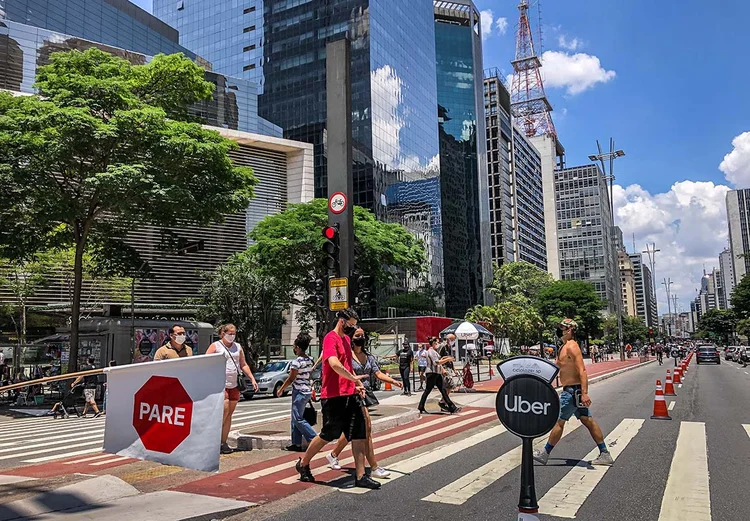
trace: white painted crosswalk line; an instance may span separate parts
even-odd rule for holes
[[[676,405],[676,401],[673,401],[669,404],[668,409],[670,411],[672,411]]]
[[[54,447],[17,454],[1,455],[0,460],[16,459],[20,459],[39,454],[43,454],[52,452],[61,451],[72,448],[96,445],[100,445],[99,452],[101,449],[101,439],[82,443],[78,443],[67,445],[60,447]],[[61,459],[64,456],[60,456]]]
[[[518,446],[492,461],[452,482],[434,493],[422,498],[423,501],[460,505],[464,503],[499,479],[521,465],[522,447]],[[579,421],[572,419],[563,433],[563,437],[574,431],[581,425]],[[547,438],[538,438],[534,445],[534,449],[540,449],[546,444]]]
[[[281,471],[289,468],[289,463],[286,462],[281,464],[256,471],[239,477],[241,479],[252,480]],[[423,422],[420,422],[416,425],[399,431],[399,435],[403,435],[423,429],[427,426],[441,422],[443,418],[435,418],[435,419]],[[312,462],[323,460],[328,452],[321,452],[312,459]],[[373,443],[377,442],[385,438],[388,435],[373,436]]]
[[[591,466],[589,461],[597,457],[600,449],[596,448],[586,455],[585,458],[539,500],[539,513],[552,515],[557,517],[574,518],[577,512],[608,470],[608,466]],[[645,420],[641,419],[625,419],[604,439],[614,461],[639,431]]]
[[[659,521],[711,521],[711,513],[708,466],[705,423],[697,422],[682,422],[662,502]]]
[[[110,454],[102,454],[100,455],[78,459],[68,462],[63,463],[66,465],[71,465],[78,464],[86,462],[93,461],[105,458],[110,458],[113,456]]]
[[[86,440],[103,440],[103,434],[95,434],[87,436],[81,436],[76,433],[77,438],[73,440],[64,439],[60,440],[50,440],[28,445],[23,445],[7,448],[0,449],[0,453],[4,454],[8,453],[21,452],[21,454],[18,454],[6,456],[7,455],[0,456],[0,460],[4,459],[8,459],[16,457],[21,457],[25,454],[28,454],[27,450],[37,448],[61,445],[63,449],[71,443],[74,442]]]
[[[100,466],[110,464],[115,462],[127,460],[132,458],[125,456],[119,456],[108,459],[92,463],[89,463],[90,466]]]
[[[390,479],[383,480],[375,479],[383,484],[392,482],[403,476],[408,475],[420,469],[465,450],[506,432],[506,429],[502,425],[497,425],[464,439],[451,443],[439,446],[434,449],[399,462],[395,464],[386,466],[391,472]],[[339,491],[354,494],[364,494],[370,491],[369,489],[359,488],[343,488]]]
[[[47,456],[36,458],[31,459],[27,459],[22,462],[26,463],[42,463],[58,459],[62,459],[80,455],[91,454],[96,453],[100,453],[102,449],[100,447],[98,448],[87,449],[76,451],[56,454],[51,456]]]
[[[744,424],[742,425],[749,437],[750,437],[750,424]]]
[[[268,417],[254,420],[250,421],[236,423],[232,422],[232,429],[239,427],[245,427],[251,425],[276,421],[287,419],[291,419],[289,414],[283,414],[281,415]]]
[[[430,439],[434,439],[439,436],[457,428],[463,427],[479,420],[492,417],[496,417],[496,413],[492,412],[461,421],[449,424],[444,427],[426,432],[417,436],[406,439],[383,446],[376,449],[379,452],[384,452],[402,447],[420,441]],[[300,479],[296,473],[292,476],[278,481],[276,483],[291,484],[295,483]],[[339,460],[339,464],[343,467],[355,462],[352,456]]]

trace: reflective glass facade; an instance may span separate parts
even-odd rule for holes
[[[577,167],[566,168],[555,172],[555,198],[557,214],[561,280],[583,280],[593,284],[609,312],[615,312],[616,300],[620,294],[613,251],[614,246],[608,186],[598,165],[586,165]],[[636,280],[636,292],[639,284]]]
[[[438,102],[438,121],[440,145],[441,185],[444,248],[446,315],[462,318],[468,308],[485,301],[485,289],[491,282],[492,273],[491,262],[487,166],[483,96],[483,76],[479,14],[471,2],[439,2],[434,3]]]
[[[232,0],[185,0],[184,5],[170,0],[154,0],[155,13],[180,31],[180,42],[211,61],[215,70],[227,74],[242,74],[260,84],[259,114],[264,118],[282,127],[286,138],[314,144],[316,197],[327,197],[326,129],[326,44],[347,36],[352,40],[351,57],[354,203],[374,211],[380,219],[403,223],[425,241],[431,267],[425,280],[401,281],[406,289],[427,283],[442,289],[444,270],[440,192],[434,189],[440,172],[438,134],[435,118],[437,107],[433,6],[431,1],[372,0],[248,0],[240,3]]]

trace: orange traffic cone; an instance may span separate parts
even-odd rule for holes
[[[666,379],[664,393],[665,396],[676,396],[672,379],[671,373],[669,369],[667,369]]]
[[[678,366],[674,371],[674,377],[673,382],[676,384],[680,384],[682,383],[681,378],[681,370]]]
[[[392,385],[390,382],[386,381],[385,384],[385,391],[392,391]],[[383,371],[385,372],[386,376],[389,376],[388,370]]]
[[[494,376],[494,372],[491,365],[489,367],[489,374],[490,378],[493,378]]]
[[[671,417],[669,415],[660,380],[657,380],[656,387],[654,402],[653,413],[650,419],[656,419],[671,420]]]
[[[683,363],[681,369],[681,373],[683,378],[684,377],[688,371],[687,368],[687,363]]]

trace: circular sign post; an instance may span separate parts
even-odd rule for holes
[[[133,426],[138,434],[144,447],[148,450],[170,454],[190,435],[193,409],[193,401],[177,377],[151,376],[141,388],[135,393],[133,411]]]
[[[342,192],[336,192],[330,196],[328,203],[329,209],[332,213],[337,215],[342,213],[346,210],[348,202],[346,195]]]
[[[519,500],[519,520],[532,521],[538,519],[532,515],[538,513],[538,507],[535,489],[533,455],[533,440],[550,432],[558,421],[560,410],[559,396],[551,384],[558,371],[557,367],[549,362],[535,357],[514,357],[498,365],[498,369],[505,380],[496,397],[496,410],[500,421],[509,431],[522,439],[521,485]]]

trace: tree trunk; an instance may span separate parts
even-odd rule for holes
[[[73,295],[71,309],[71,322],[70,345],[68,368],[68,372],[76,372],[78,368],[79,335],[79,322],[82,291],[83,267],[83,257],[85,246],[85,233],[80,224],[76,230],[76,247],[74,265]]]

